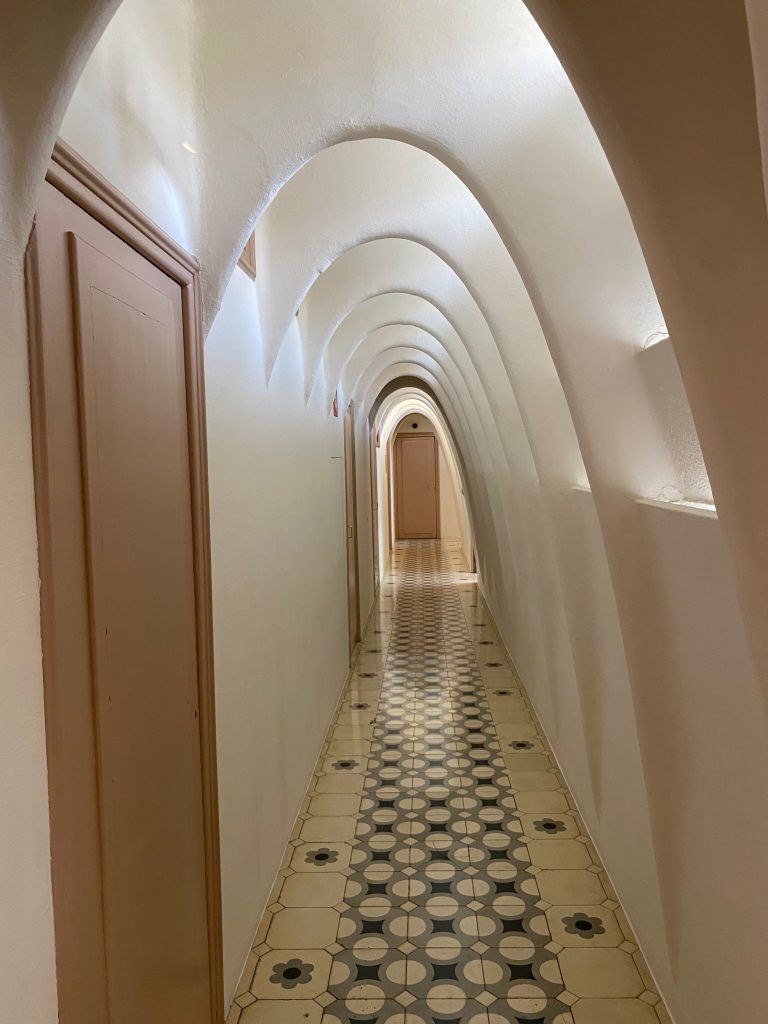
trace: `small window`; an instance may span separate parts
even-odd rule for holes
[[[238,261],[239,266],[254,280],[256,276],[256,253],[255,232],[252,232],[249,237]]]

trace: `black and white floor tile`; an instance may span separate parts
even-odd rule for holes
[[[599,858],[588,839],[531,706],[506,657],[473,578],[461,569],[461,554],[451,542],[422,541],[398,545],[392,571],[384,581],[353,674],[328,737],[228,1019],[228,1024],[524,1024],[670,1024]]]

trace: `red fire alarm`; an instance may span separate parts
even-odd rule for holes
[[[337,390],[334,394],[333,403],[332,410],[333,408],[333,416],[338,418],[339,414],[338,405],[338,394]]]

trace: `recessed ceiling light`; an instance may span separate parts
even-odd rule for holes
[[[198,152],[187,140],[182,143],[182,148],[193,154],[197,154]]]

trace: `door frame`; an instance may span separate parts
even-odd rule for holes
[[[379,446],[378,435],[376,429],[371,427],[369,441],[371,497],[372,549],[374,593],[374,597],[379,590],[381,573],[379,543],[379,525],[378,486],[378,467],[377,462]]]
[[[355,402],[351,399],[345,411],[343,421],[345,500],[345,522],[347,567],[348,609],[350,659],[362,636],[360,599],[359,557],[358,535],[355,427]],[[354,630],[351,612],[353,607],[353,599],[348,587],[351,574],[349,562],[350,540],[352,544],[355,593],[354,598],[355,619]],[[349,444],[347,447],[347,424],[349,424]],[[347,498],[350,493],[352,497],[351,510]]]
[[[200,264],[65,143],[58,140],[45,177],[50,184],[180,286],[184,344],[192,532],[197,665],[209,968],[212,1024],[222,1024],[224,1018],[223,951],[214,681],[210,541]],[[64,754],[59,732],[65,721],[54,677],[56,666],[66,660],[66,653],[57,646],[53,626],[55,614],[52,578],[54,556],[49,529],[56,511],[48,486],[46,394],[42,341],[42,307],[39,283],[36,231],[33,227],[25,257],[34,474],[41,585],[41,610],[44,699],[48,772],[54,918],[65,902],[61,894],[68,871],[77,868],[66,835],[67,822],[60,820],[57,809],[73,802],[71,766]],[[77,961],[79,952],[56,941],[57,975],[64,976]]]
[[[395,452],[394,467],[395,527],[395,540],[419,539],[417,538],[403,538],[401,526],[401,458],[401,442],[415,437],[431,439],[434,449],[435,483],[435,514],[436,530],[435,539],[440,539],[441,535],[440,504],[440,474],[439,463],[440,451],[437,437],[433,431],[419,431],[418,433],[408,434],[396,434],[394,441]]]

